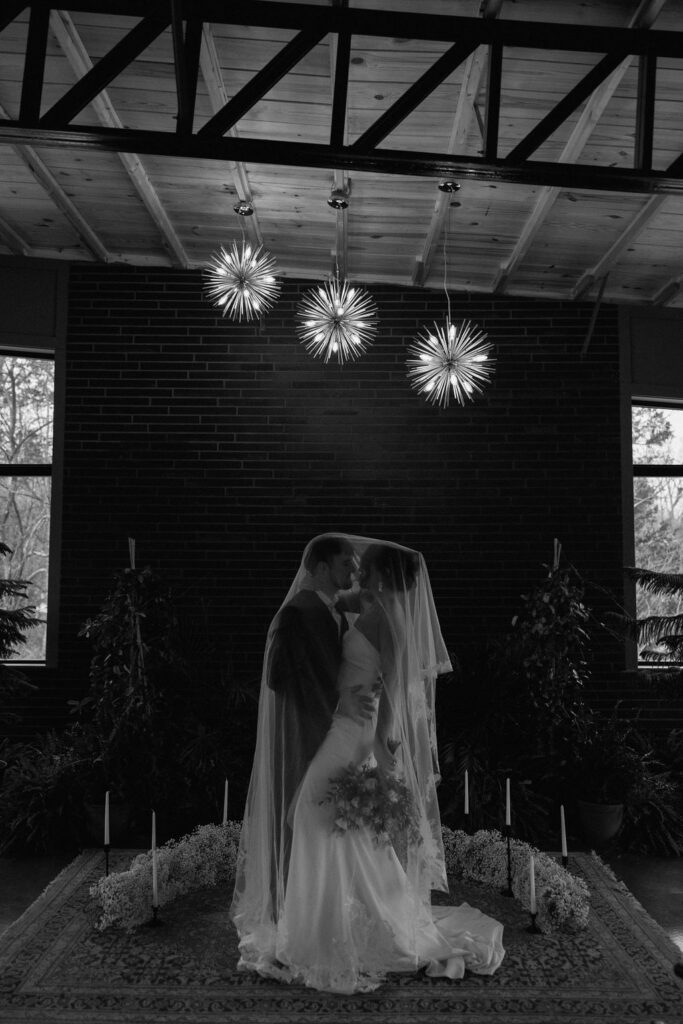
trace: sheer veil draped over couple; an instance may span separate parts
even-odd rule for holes
[[[466,971],[491,975],[503,961],[502,925],[464,902],[458,907],[431,906],[431,889],[448,891],[436,787],[439,779],[434,711],[436,677],[450,669],[423,556],[398,544],[331,532],[315,538],[305,548],[300,568],[268,632],[259,705],[256,747],[243,824],[231,914],[240,938],[240,969],[322,990],[346,994],[375,990],[390,973],[424,970],[432,977],[461,978]],[[333,785],[340,778],[361,787],[351,793]]]

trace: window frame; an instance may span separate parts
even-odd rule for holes
[[[8,331],[0,327],[0,351],[5,355],[28,358],[50,358],[54,363],[53,448],[50,473],[30,473],[31,469],[39,468],[45,464],[34,466],[20,464],[21,475],[49,475],[51,479],[50,522],[50,546],[48,564],[48,612],[46,630],[45,660],[20,662],[22,668],[30,669],[31,674],[58,667],[58,645],[60,614],[62,528],[62,509],[64,452],[66,340],[69,263],[36,258],[0,257],[0,297],[11,302],[12,290],[19,273],[27,291],[39,294],[47,281],[50,285],[50,306],[43,318],[50,325],[40,333],[35,333],[32,324],[21,325],[20,330]],[[13,467],[2,475],[18,475],[17,466]]]
[[[633,506],[633,485],[636,478],[653,477],[667,477],[680,479],[683,485],[683,463],[635,463],[632,453],[632,461],[631,501]],[[635,408],[651,408],[683,412],[683,403],[679,401],[657,399],[639,399],[633,398],[631,402],[631,411]],[[682,661],[670,661],[654,663],[645,661],[638,658],[636,649],[636,660],[638,668],[646,669],[676,667],[683,665]],[[635,564],[635,515],[633,517],[633,564]],[[633,583],[634,605],[636,600],[636,585]],[[633,448],[632,428],[631,430],[631,451]],[[648,568],[646,565],[639,568]]]

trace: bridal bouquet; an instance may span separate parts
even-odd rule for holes
[[[387,845],[391,843],[406,843],[416,845],[422,842],[415,806],[408,787],[401,777],[378,766],[358,766],[350,765],[330,781],[330,787],[323,803],[328,802],[334,805],[335,814],[332,833],[343,836],[350,830],[369,829],[377,845]]]

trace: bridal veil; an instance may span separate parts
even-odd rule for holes
[[[389,649],[383,652],[384,682],[380,703],[378,732],[384,727],[397,767],[411,793],[421,840],[407,849],[396,851],[416,893],[428,904],[430,889],[448,891],[436,788],[439,778],[435,715],[435,687],[437,676],[451,668],[436,612],[426,564],[420,553],[391,542],[334,532],[320,536],[339,538],[351,546],[358,563],[370,548],[373,555],[384,550],[393,571],[393,579],[374,596],[383,608],[390,638]],[[247,959],[276,957],[277,925],[284,901],[291,833],[292,789],[282,783],[283,778],[303,779],[311,753],[306,747],[305,722],[299,730],[281,694],[271,686],[270,669],[274,645],[283,621],[282,612],[300,591],[311,588],[308,553],[316,538],[307,545],[291,586],[268,631],[259,700],[256,748],[244,815],[231,914],[240,936],[240,948]],[[334,709],[315,691],[307,694],[306,720],[329,721]],[[352,591],[346,604],[351,608],[355,599]]]

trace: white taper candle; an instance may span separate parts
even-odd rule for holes
[[[109,847],[110,843],[110,792],[106,790],[105,796],[104,819],[104,845]]]
[[[223,824],[226,825],[228,818],[228,780],[226,777],[225,782],[224,790],[223,813]]]
[[[469,770],[465,769],[464,790],[464,813],[469,815],[469,788],[468,771]]]
[[[511,826],[511,811],[510,788],[510,781],[509,776],[506,780],[506,803],[505,822],[506,826]]]
[[[561,837],[561,854],[563,858],[567,858],[567,845],[566,832],[565,819],[564,806],[561,804],[560,811]]]
[[[535,868],[534,855],[530,855],[529,871],[530,893],[530,913],[537,913],[535,882]]]
[[[156,835],[156,818],[154,810],[152,813],[152,887],[153,891],[152,898],[152,903],[153,907],[159,907],[158,892],[158,871],[157,858]]]

